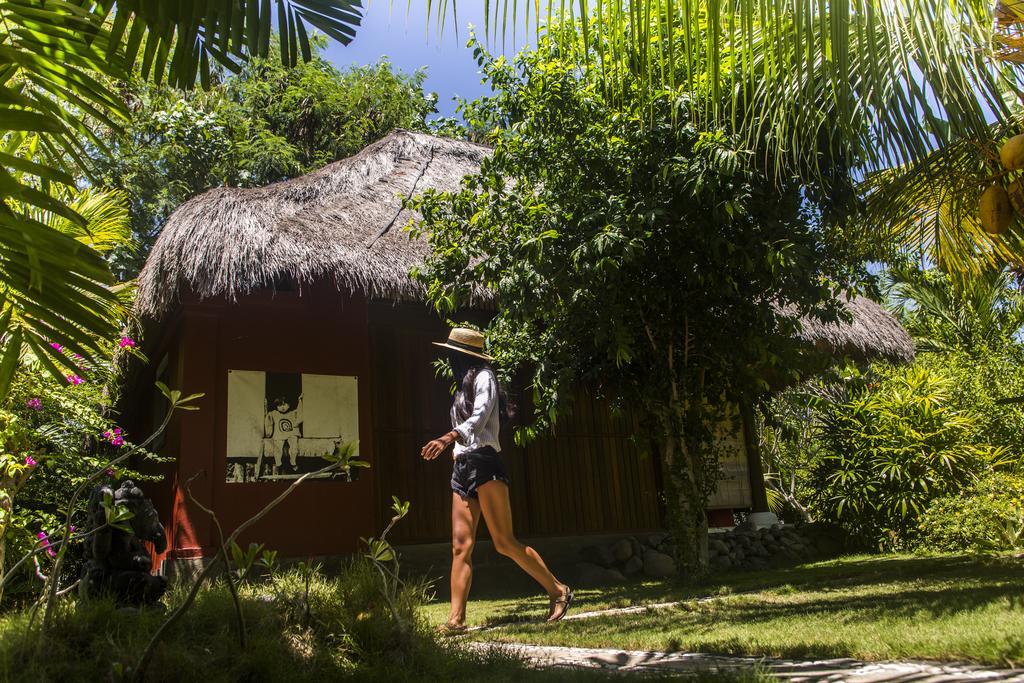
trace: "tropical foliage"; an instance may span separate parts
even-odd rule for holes
[[[352,155],[396,128],[427,130],[426,117],[435,111],[436,97],[422,89],[425,71],[406,74],[395,70],[387,61],[339,70],[322,58],[323,37],[313,36],[310,61],[287,67],[275,54],[249,61],[238,74],[223,78],[217,73],[210,88],[186,92],[133,79],[126,92],[132,108],[130,121],[116,131],[101,131],[108,150],[98,161],[100,182],[105,185],[122,188],[129,197],[132,231],[138,250],[121,250],[116,253],[113,267],[120,278],[135,276],[168,216],[185,200],[214,186],[254,187],[307,173],[335,160]]]
[[[989,270],[969,278],[952,278],[938,270],[920,270],[897,266],[886,271],[886,296],[922,351],[978,350],[982,347],[999,348],[1013,344],[1015,335],[1024,327],[1024,301],[1009,272],[997,269]]]
[[[824,134],[837,155],[855,158],[865,153],[868,167],[880,168],[922,159],[936,149],[963,138],[985,139],[990,111],[1003,118],[1011,111],[1006,94],[1017,82],[992,59],[1003,24],[996,25],[990,1],[966,0],[924,6],[912,0],[848,0],[826,4],[805,0],[764,3],[747,0],[731,3],[667,0],[611,0],[537,4],[507,1],[490,3],[488,30],[494,34],[506,30],[509,6],[531,12],[549,25],[568,18],[577,22],[589,53],[585,56],[605,77],[602,83],[617,89],[616,71],[624,66],[653,87],[677,88],[696,94],[692,104],[704,123],[738,125],[746,141],[768,139],[780,162],[786,160],[811,169],[818,168],[812,157]],[[832,103],[824,110],[798,106],[808,99]],[[458,7],[454,0],[440,0],[438,9]]]
[[[960,495],[948,496],[932,501],[919,525],[917,544],[924,549],[951,552],[981,552],[1017,549],[1024,546],[1024,475],[996,472],[985,476]]]
[[[98,125],[115,129],[128,118],[125,103],[105,79],[124,80],[137,64],[142,77],[190,88],[198,79],[208,84],[213,62],[235,68],[247,58],[269,53],[272,21],[279,21],[282,59],[295,64],[299,51],[309,57],[308,24],[346,43],[359,23],[359,3],[349,0],[280,0],[274,13],[269,2],[209,0],[190,4],[15,0],[0,7],[0,65],[3,75],[0,95],[0,201],[0,290],[2,350],[0,377],[8,382],[25,343],[42,358],[48,354],[46,345],[32,345],[29,339],[51,338],[57,320],[72,351],[92,360],[100,351],[98,339],[110,338],[118,331],[117,294],[109,289],[113,277],[101,255],[39,217],[39,211],[82,228],[88,221],[69,204],[63,193],[75,189],[78,176],[96,177],[90,147],[104,147],[95,130]],[[18,310],[32,313],[13,328],[8,326]],[[51,353],[50,363],[58,372],[61,360]]]
[[[90,381],[53,380],[37,363],[29,362],[15,378],[9,397],[8,408],[0,411],[0,574],[6,584],[0,594],[16,598],[25,591],[38,592],[34,571],[24,571],[6,580],[6,567],[48,538],[58,538],[64,510],[74,491],[94,473],[132,444],[129,436],[118,427],[110,414],[108,394],[101,374],[94,374]],[[126,465],[110,469],[109,476],[146,480],[150,478]],[[41,559],[44,566],[50,560],[47,555]],[[77,565],[71,562],[71,572],[77,571]],[[77,513],[86,505],[83,500]],[[149,459],[158,457],[147,452]],[[126,341],[124,348],[131,349]]]
[[[0,364],[0,399],[6,395],[24,348],[51,376],[62,380],[69,376],[88,375],[96,369],[96,353],[104,352],[103,342],[93,334],[95,330],[112,329],[116,332],[125,324],[126,314],[123,304],[124,288],[105,286],[93,280],[78,278],[72,273],[64,273],[42,282],[39,289],[21,287],[23,283],[16,278],[4,281],[2,286],[6,296],[0,323],[3,334],[4,355]],[[51,234],[76,245],[77,249],[98,259],[115,249],[133,248],[124,196],[118,191],[62,190],[52,185],[49,190],[55,202],[60,202],[78,218],[73,220],[65,213],[44,210],[9,200],[8,206]],[[76,324],[62,313],[62,304],[70,298],[77,302]]]
[[[783,177],[790,172],[823,176],[812,155],[824,136],[837,154],[860,166],[866,177],[859,191],[867,196],[866,212],[857,218],[863,232],[892,255],[909,255],[954,271],[971,273],[1024,260],[1024,226],[1019,219],[1004,235],[988,235],[979,222],[978,201],[986,186],[1011,180],[999,163],[998,148],[1008,137],[1022,132],[1020,104],[1024,11],[1018,1],[966,0],[924,4],[911,0],[845,0],[823,3],[807,0],[718,2],[709,0],[608,0],[539,4],[507,0],[491,3],[487,29],[494,35],[506,32],[508,18],[518,10],[532,12],[539,28],[543,18],[573,16],[592,48],[588,65],[604,72],[624,63],[653,87],[681,88],[701,93],[691,105],[692,113],[705,122],[737,124],[747,140],[767,140],[768,158]],[[824,108],[802,106],[808,98],[830,103]],[[440,0],[436,6],[454,9],[457,0]],[[607,87],[619,87],[610,76]]]
[[[837,519],[866,544],[887,548],[913,543],[925,509],[938,497],[954,498],[970,488],[974,479],[998,469],[1019,469],[1024,451],[1024,351],[1018,339],[1021,324],[1018,287],[1005,273],[995,272],[970,280],[953,279],[937,271],[918,271],[905,267],[889,271],[885,276],[887,292],[897,314],[914,337],[920,353],[911,366],[902,368],[879,365],[864,373],[854,368],[792,388],[773,400],[765,413],[762,440],[770,474],[768,481],[775,506],[786,518]]]
[[[951,400],[950,380],[924,367],[880,369],[877,389],[871,379],[856,381],[845,387],[846,396],[820,405],[816,434],[822,451],[812,474],[812,504],[819,518],[836,520],[864,544],[888,550],[905,545],[928,504],[936,498],[957,493],[1007,456],[1003,450],[977,439],[978,413],[956,409]]]

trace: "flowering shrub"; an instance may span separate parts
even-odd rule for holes
[[[125,442],[123,437],[121,428],[118,427],[111,430],[104,431],[103,436],[112,446],[119,447],[123,446]]]
[[[943,497],[932,502],[920,523],[918,545],[921,549],[958,552],[983,552],[1015,549],[1024,547],[1024,476],[1006,473],[994,472],[981,479],[961,495]]]
[[[0,563],[6,550],[6,566],[29,551],[42,545],[47,548],[46,556],[51,556],[49,544],[60,538],[63,517],[57,513],[66,507],[73,491],[91,474],[122,452],[129,443],[128,435],[108,417],[101,381],[85,382],[75,374],[77,382],[66,383],[54,380],[40,368],[24,363],[14,377],[6,410],[0,410]],[[38,582],[29,571],[23,577],[12,577],[3,594],[11,595]],[[109,471],[108,476],[127,476],[137,480],[153,479],[120,465],[117,472]],[[68,573],[78,572],[74,561],[66,564]]]

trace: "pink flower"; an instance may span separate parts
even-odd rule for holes
[[[49,542],[48,537],[46,533],[41,531],[36,534],[37,538],[46,550],[47,554],[52,557],[56,557],[56,553]]]
[[[120,348],[131,348],[136,346],[136,342],[131,338],[127,336],[122,336],[119,343]]]
[[[84,382],[83,378],[76,374],[71,374],[66,376],[67,382],[73,385],[78,385]]]
[[[109,467],[104,471],[105,476],[113,478],[116,477],[116,473],[114,469],[115,468]]]
[[[83,360],[83,357],[80,355],[76,353],[72,353],[73,360],[74,359],[79,361]]]
[[[38,462],[31,456],[26,456],[24,463],[27,467],[33,468],[37,466]]]
[[[118,447],[122,446],[124,442],[121,429],[119,427],[106,431],[102,434],[113,446]]]
[[[63,348],[62,345],[56,342],[53,342],[49,344],[52,348],[59,352],[63,352]]]
[[[31,409],[37,411],[42,409],[42,404],[41,400],[37,397],[33,397],[26,401],[26,406]]]

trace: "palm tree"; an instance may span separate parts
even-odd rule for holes
[[[511,11],[533,11],[536,23],[571,20],[592,50],[590,67],[626,63],[656,86],[689,90],[697,120],[738,130],[751,148],[759,147],[781,175],[825,180],[829,169],[817,167],[823,138],[832,150],[831,158],[843,159],[866,180],[859,190],[868,196],[868,210],[860,224],[872,241],[895,252],[919,254],[948,270],[974,273],[1003,263],[1024,261],[1024,225],[999,238],[985,234],[977,220],[979,194],[999,171],[997,146],[1007,135],[1020,132],[1021,65],[1024,61],[1024,4],[1017,0],[946,0],[938,3],[915,0],[729,0],[582,0],[544,3],[497,0],[486,2],[489,34],[504,31]],[[438,14],[456,7],[458,0],[431,0]]]
[[[90,180],[93,170],[86,147],[104,145],[92,130],[97,123],[116,129],[129,115],[118,93],[105,83],[126,79],[134,67],[145,77],[185,88],[209,83],[212,62],[235,70],[248,57],[268,54],[273,21],[277,21],[282,60],[291,64],[310,57],[308,25],[346,44],[360,22],[360,0],[274,0],[226,0],[193,0],[186,2],[131,0],[11,0],[0,7],[0,306],[0,400],[26,343],[56,373],[67,359],[42,341],[60,335],[69,350],[89,359],[101,350],[100,339],[113,336],[122,322],[109,268],[93,242],[79,240],[90,221],[68,200],[79,179]]]
[[[19,289],[21,282],[16,279],[6,280],[0,288],[3,303],[0,314],[5,329],[5,356],[0,372],[0,395],[6,394],[18,360],[24,348],[44,367],[57,376],[85,374],[91,362],[79,353],[100,343],[88,327],[72,324],[52,307],[60,304],[60,298],[74,299],[78,307],[78,317],[97,327],[125,319],[125,310],[117,295],[119,289],[102,287],[76,273],[58,273],[48,278],[40,289],[27,292]],[[89,189],[81,191],[60,190],[51,185],[52,201],[68,209],[78,218],[73,221],[62,213],[27,205],[14,207],[17,213],[59,238],[59,245],[77,244],[84,254],[95,254],[100,257],[114,248],[131,247],[132,239],[126,197],[120,191],[101,191]],[[39,254],[43,264],[50,264],[52,252],[40,248]],[[44,266],[43,278],[53,275]]]
[[[999,269],[988,270],[970,278],[952,278],[935,270],[923,271],[912,268],[892,268],[886,274],[886,291],[890,303],[922,351],[948,351],[956,349],[971,351],[983,346],[998,346],[1010,342],[1024,325],[1024,301],[1007,271]]]

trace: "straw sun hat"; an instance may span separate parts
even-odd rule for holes
[[[493,358],[483,353],[484,343],[484,335],[475,330],[467,328],[453,328],[450,333],[446,342],[431,342],[436,346],[445,348],[489,361],[493,361]]]

